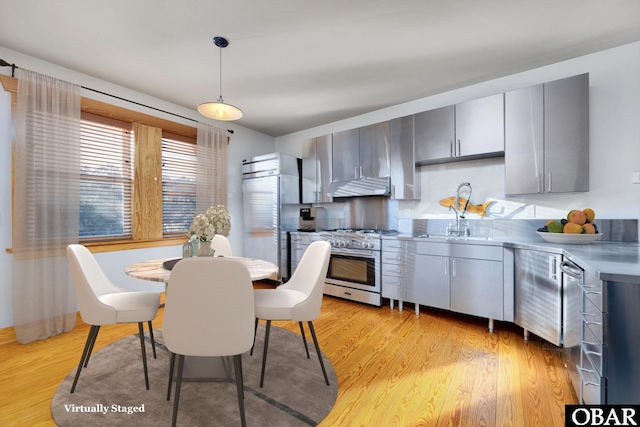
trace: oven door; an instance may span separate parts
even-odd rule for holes
[[[341,286],[373,292],[380,293],[380,252],[364,250],[338,249],[332,249],[327,276],[325,283]]]

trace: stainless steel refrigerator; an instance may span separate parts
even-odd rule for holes
[[[288,260],[287,231],[296,231],[299,212],[297,208],[300,201],[300,178],[298,162],[297,158],[280,153],[273,153],[243,160],[242,168],[243,178],[244,242],[244,256],[266,260],[275,263],[279,268],[278,280],[288,279]]]

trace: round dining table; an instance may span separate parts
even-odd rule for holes
[[[171,270],[165,268],[165,265],[169,266],[180,260],[173,258],[163,258],[135,263],[125,267],[125,273],[130,276],[135,278],[168,284],[171,273]],[[278,270],[277,265],[271,262],[259,259],[231,256],[230,259],[236,260],[246,266],[250,274],[252,281],[272,278],[277,276]]]
[[[229,357],[208,357],[186,356],[183,375],[183,381],[229,381],[231,377]],[[163,258],[135,263],[125,267],[125,273],[132,277],[144,280],[165,283],[165,289],[169,282],[172,266],[179,262],[180,258]],[[250,274],[252,281],[273,278],[277,279],[278,268],[276,264],[264,260],[232,256],[228,258],[236,260],[246,266]]]

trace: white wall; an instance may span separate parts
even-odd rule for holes
[[[454,195],[459,182],[470,181],[473,187],[472,203],[478,204],[490,199],[498,200],[489,209],[494,217],[510,216],[532,218],[550,218],[565,214],[570,209],[592,207],[598,217],[614,219],[623,218],[640,219],[640,184],[631,184],[632,171],[640,171],[640,41],[631,44],[448,92],[307,130],[276,138],[276,150],[301,157],[300,141],[304,139],[400,117],[439,107],[587,72],[590,74],[590,191],[585,193],[504,197],[504,158],[426,166],[421,168],[422,195],[420,201],[404,202],[400,203],[400,216],[414,218],[452,216],[438,201]]]
[[[242,255],[242,232],[243,228],[241,167],[242,159],[256,155],[274,152],[274,138],[232,123],[218,122],[204,118],[194,109],[185,108],[67,69],[0,47],[0,58],[24,68],[147,105],[192,119],[233,130],[228,152],[228,208],[232,218],[232,229],[229,237],[234,253]],[[3,248],[11,248],[11,123],[10,94],[0,89],[0,241]],[[95,256],[110,278],[121,287],[133,290],[155,289],[164,290],[164,285],[131,278],[125,275],[123,271],[124,267],[134,262],[150,259],[181,256],[181,246],[168,247],[100,253]],[[12,302],[12,255],[3,250],[0,256],[0,329],[13,325]],[[188,125],[194,126],[194,121],[180,118],[83,89],[82,95],[84,96]],[[10,75],[10,68],[1,68],[0,73]]]

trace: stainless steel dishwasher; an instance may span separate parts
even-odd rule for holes
[[[528,340],[530,332],[558,346],[562,345],[563,286],[560,266],[563,256],[558,254],[533,250],[521,249],[515,249],[515,323],[524,328],[524,338]]]

